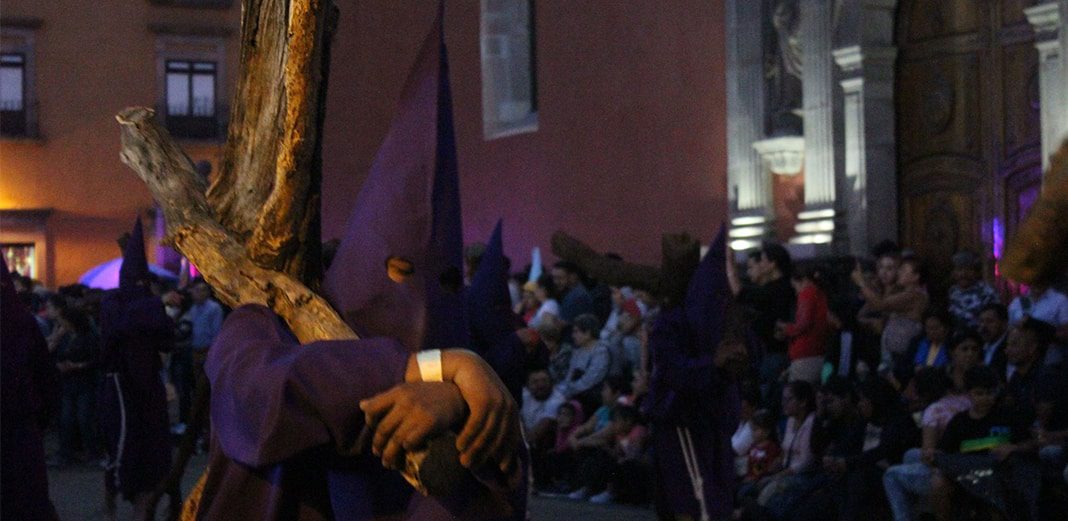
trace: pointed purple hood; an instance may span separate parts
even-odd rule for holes
[[[136,287],[138,283],[147,279],[150,273],[146,257],[141,219],[138,215],[124,250],[122,264],[120,268],[119,287],[125,289],[130,289]]]
[[[714,349],[722,339],[725,325],[724,320],[730,296],[730,292],[725,270],[726,256],[726,227],[722,224],[718,233],[710,248],[694,272],[690,280],[684,302],[684,308],[688,327],[694,336],[698,349]]]
[[[359,194],[344,237],[324,281],[325,294],[360,336],[389,336],[399,340],[412,351],[466,345],[467,338],[460,292],[462,284],[462,235],[456,151],[446,49],[444,43],[441,12],[427,36],[405,86],[397,112]],[[387,266],[393,258],[403,269],[391,274]]]
[[[511,309],[511,300],[508,288],[508,274],[506,270],[502,241],[502,224],[499,220],[487,245],[471,284],[465,295],[466,314],[470,328],[473,343],[485,343],[489,345],[495,345],[514,332],[514,315]]]

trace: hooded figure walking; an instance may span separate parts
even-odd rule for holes
[[[739,394],[734,375],[745,365],[746,349],[738,314],[729,304],[729,290],[725,273],[726,252],[725,231],[722,227],[715,241],[692,275],[683,303],[662,311],[651,329],[648,342],[651,366],[650,391],[642,406],[652,423],[652,447],[658,485],[656,506],[661,519],[681,519],[700,521],[728,519],[732,511],[734,480],[734,455],[730,439],[738,424]]]
[[[472,346],[462,298],[460,202],[447,63],[440,12],[404,88],[398,112],[356,200],[347,232],[326,274],[322,291],[360,339],[299,343],[277,315],[262,305],[242,305],[229,316],[208,354],[205,370],[212,389],[210,411],[213,428],[209,468],[184,513],[197,520],[286,519],[305,521],[403,519],[526,519],[525,459],[515,401],[490,364],[464,346]],[[417,490],[396,471],[406,464],[405,454],[424,448],[436,438],[453,446],[465,471],[440,494]],[[513,345],[488,334],[478,349],[490,360]],[[503,374],[512,372],[504,362],[496,365]],[[455,440],[436,436],[459,431]]]
[[[165,389],[160,376],[161,362],[159,353],[170,350],[174,324],[167,314],[160,298],[152,294],[148,286],[149,272],[145,255],[142,225],[138,217],[125,248],[120,274],[119,288],[106,295],[100,307],[101,365],[104,375],[99,394],[100,425],[106,444],[105,490],[107,515],[113,519],[115,514],[115,499],[118,494],[135,505],[135,519],[145,518],[148,496],[168,473],[171,465],[171,448]]]

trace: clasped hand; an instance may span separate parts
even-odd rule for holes
[[[491,367],[477,355],[468,351],[456,349],[442,351],[442,371],[444,382],[418,382],[418,368],[411,361],[405,382],[360,403],[366,422],[374,431],[372,449],[388,468],[403,468],[405,453],[424,447],[428,440],[450,429],[462,426],[456,441],[461,464],[472,469],[491,463],[507,474],[515,461],[515,451],[519,438],[519,424],[516,404]]]

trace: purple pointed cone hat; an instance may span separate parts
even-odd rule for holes
[[[139,282],[146,280],[149,276],[149,269],[146,257],[142,224],[140,216],[138,216],[125,246],[123,254],[123,259],[119,274],[119,287],[127,289],[136,287]]]
[[[514,332],[514,318],[511,309],[511,299],[508,288],[508,275],[505,265],[502,240],[502,224],[499,220],[480,260],[479,266],[465,295],[466,314],[470,328],[472,342],[492,346],[498,344],[508,335]]]
[[[710,248],[694,272],[689,283],[684,303],[687,324],[693,334],[699,350],[714,349],[723,338],[727,306],[730,298],[730,292],[725,270],[726,256],[726,227],[722,224],[718,233]]]
[[[403,91],[398,110],[358,196],[346,232],[324,281],[324,292],[349,325],[361,336],[389,336],[399,340],[412,350],[466,346],[467,332],[460,292],[462,284],[462,234],[458,174],[447,57],[443,34],[441,10],[421,49]]]

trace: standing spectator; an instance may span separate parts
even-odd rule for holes
[[[584,314],[575,318],[572,330],[572,337],[575,347],[570,359],[569,368],[565,379],[557,384],[557,390],[568,399],[577,399],[583,406],[585,410],[592,410],[599,401],[598,391],[600,385],[606,378],[610,364],[610,356],[606,345],[598,339],[600,325],[596,317],[591,314]]]
[[[65,306],[58,309],[55,329],[49,343],[54,352],[56,367],[60,373],[62,397],[60,413],[60,448],[55,465],[62,466],[74,461],[75,447],[79,440],[85,455],[83,461],[93,461],[97,459],[96,427],[93,416],[97,382],[96,359],[99,349],[99,338],[86,315],[72,306]]]
[[[190,343],[194,353],[198,353],[203,356],[214,341],[222,327],[223,311],[221,305],[212,298],[212,291],[209,285],[202,279],[197,279],[191,287],[192,304],[186,314],[192,326],[191,338]]]
[[[572,323],[579,316],[593,312],[593,301],[587,289],[582,283],[582,276],[577,265],[568,261],[558,261],[551,270],[552,280],[562,298],[560,305],[560,317],[568,324]],[[595,333],[599,335],[599,330]]]
[[[978,314],[987,305],[998,302],[998,296],[994,289],[981,278],[980,270],[981,264],[978,257],[967,251],[961,251],[953,256],[952,260],[954,268],[952,274],[954,284],[949,291],[949,311],[953,318],[953,325],[959,329],[975,329],[978,324]]]
[[[1006,341],[1008,334],[1008,315],[1007,308],[999,303],[993,303],[983,307],[978,316],[978,333],[982,337],[983,363],[993,369],[1001,381],[1006,381],[1007,377],[1006,373],[1007,363],[1005,352]]]
[[[893,242],[885,241],[876,246],[874,253],[875,259],[875,279],[870,282],[871,287],[883,297],[896,293],[899,289],[897,285],[897,278],[901,260],[900,249]],[[865,305],[858,312],[857,316],[859,324],[869,331],[880,336],[888,318],[888,314],[882,311],[877,311]]]
[[[789,370],[789,381],[802,380],[815,384],[819,383],[824,360],[827,338],[831,330],[828,319],[828,303],[827,296],[822,287],[823,277],[821,270],[812,267],[797,271],[792,279],[793,286],[797,293],[796,319],[791,323],[780,322],[776,324],[777,336],[789,339],[788,353],[790,361]]]
[[[739,303],[752,309],[756,314],[751,328],[762,343],[763,356],[759,364],[759,377],[765,401],[774,404],[780,394],[778,383],[781,374],[790,364],[785,340],[775,337],[775,326],[777,322],[793,321],[796,292],[790,281],[793,266],[789,253],[780,245],[773,243],[764,243],[761,249],[751,254],[747,270],[751,284],[743,287],[732,259],[726,263],[728,280],[731,290]]]
[[[924,327],[925,335],[918,343],[916,353],[913,359],[913,367],[917,370],[927,367],[945,367],[949,362],[949,351],[947,343],[951,328],[951,319],[948,313],[938,310],[930,310],[924,314]]]
[[[872,310],[887,313],[888,317],[881,336],[881,371],[902,366],[913,340],[923,332],[922,316],[928,304],[928,296],[924,287],[925,273],[922,263],[915,256],[902,259],[898,272],[897,283],[899,287],[897,291],[884,295],[868,284],[858,264],[852,275],[852,280],[860,289],[866,301],[865,307]]]

